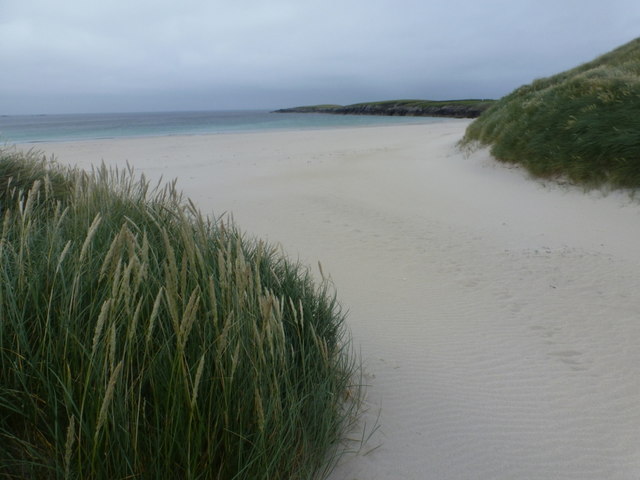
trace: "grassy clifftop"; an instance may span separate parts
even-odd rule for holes
[[[593,186],[607,184],[616,187],[638,188],[640,184],[640,37],[592,61],[550,77],[540,79],[519,88],[496,103],[468,127],[463,144],[475,142],[491,146],[491,152],[500,161],[523,164],[534,175],[545,177],[565,177],[575,182]]]
[[[421,100],[395,100],[359,103],[344,106],[331,104],[325,105],[317,105],[296,107],[278,110],[277,113],[319,113],[342,114],[370,115],[405,116],[431,116],[461,118],[475,118],[492,105],[493,100],[465,99],[467,100],[447,100],[443,101]]]

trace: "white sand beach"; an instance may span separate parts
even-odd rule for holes
[[[232,214],[241,229],[281,245],[288,255],[331,275],[348,316],[348,324],[363,361],[368,389],[363,425],[368,441],[357,454],[344,456],[331,480],[450,479],[524,479],[627,480],[640,478],[640,201],[621,193],[590,192],[531,179],[522,170],[496,163],[485,149],[466,155],[455,147],[469,120],[452,120],[437,124],[324,130],[164,137],[40,144],[36,147],[60,160],[86,168],[91,164],[130,165],[151,178],[178,179],[178,185],[206,214]]]

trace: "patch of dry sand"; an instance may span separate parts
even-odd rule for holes
[[[466,156],[455,147],[469,121],[452,121],[443,123],[350,129],[111,140],[37,145],[62,161],[86,167],[103,161],[121,166],[128,162],[152,178],[178,179],[178,186],[207,213],[231,212],[241,228],[281,245],[289,255],[313,266],[320,261],[335,283],[370,383],[364,420],[369,433],[379,414],[379,425],[359,455],[346,456],[330,479],[450,479],[640,479],[640,218],[640,205],[621,193],[604,195],[548,185],[529,179],[521,170],[496,164],[484,149]]]

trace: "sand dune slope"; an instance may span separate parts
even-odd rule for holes
[[[130,163],[152,177],[179,178],[178,185],[206,211],[231,212],[243,229],[282,244],[288,254],[314,266],[318,260],[331,275],[346,308],[355,343],[361,351],[369,386],[365,431],[372,434],[359,454],[345,457],[330,479],[640,479],[640,204],[619,193],[605,195],[528,180],[522,171],[495,164],[484,150],[466,156],[455,147],[469,121],[452,121],[439,124],[324,131],[158,138],[43,145],[43,150],[56,153],[62,160],[87,166],[87,162]],[[379,414],[379,428],[371,432]]]

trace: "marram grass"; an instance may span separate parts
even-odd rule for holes
[[[242,235],[235,226],[204,218],[191,203],[182,199],[173,185],[153,188],[143,178],[137,181],[129,171],[120,172],[101,168],[90,173],[58,167],[25,154],[4,150],[0,158],[0,478],[121,479],[289,479],[326,477],[340,451],[340,439],[356,414],[359,402],[358,367],[345,332],[344,317],[328,283],[314,284],[308,271],[261,242]]]
[[[494,104],[468,127],[462,144],[477,142],[491,146],[491,152],[498,160],[521,164],[536,176],[555,178],[563,177],[586,186],[607,185],[616,188],[640,188],[640,37],[588,63],[551,77],[540,79],[519,88]]]

